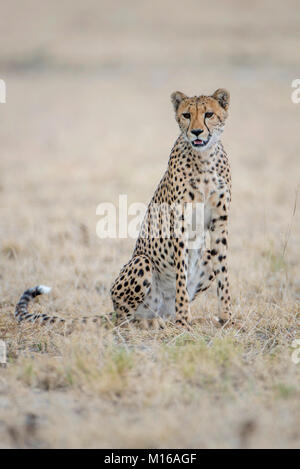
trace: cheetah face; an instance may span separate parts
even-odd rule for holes
[[[224,89],[218,89],[210,96],[198,96],[190,98],[178,91],[173,93],[171,97],[175,111],[176,119],[179,125],[181,131],[187,141],[197,150],[201,152],[207,149],[218,141],[223,131],[228,112],[230,96],[228,91]]]

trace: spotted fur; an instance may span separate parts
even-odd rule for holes
[[[229,209],[231,197],[231,178],[230,167],[227,156],[220,139],[224,126],[229,105],[229,92],[219,88],[212,96],[198,96],[190,98],[180,92],[173,93],[171,98],[180,130],[180,134],[171,152],[167,169],[154,194],[149,206],[131,259],[123,268],[111,288],[111,296],[118,320],[131,319],[138,320],[145,324],[160,326],[166,318],[174,319],[178,325],[188,326],[191,321],[190,304],[200,292],[207,290],[213,281],[217,280],[217,292],[219,300],[219,323],[224,324],[231,321],[231,312],[227,260],[228,236],[227,229]],[[191,202],[193,208],[200,203],[204,205],[204,228],[193,235],[200,246],[196,249],[189,249],[191,239],[183,226],[178,231],[178,217],[171,213],[170,236],[166,238],[164,218],[161,210],[157,211],[155,206],[174,207],[182,207]],[[205,238],[207,234],[210,239],[210,248],[206,247]],[[180,217],[184,222],[184,214]]]

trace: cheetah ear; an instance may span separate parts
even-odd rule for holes
[[[179,91],[176,91],[171,94],[171,100],[173,104],[175,112],[177,112],[178,109],[180,104],[183,100],[187,98],[187,96],[183,93]]]
[[[223,109],[228,110],[230,99],[230,94],[226,89],[220,88],[221,89],[217,89],[213,94],[212,97],[217,100]]]

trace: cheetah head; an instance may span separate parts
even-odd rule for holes
[[[230,95],[228,91],[224,89],[218,89],[210,96],[203,96],[189,97],[178,91],[172,93],[171,98],[174,108],[177,122],[184,137],[195,149],[201,152],[205,150],[217,142],[223,130],[228,113]]]

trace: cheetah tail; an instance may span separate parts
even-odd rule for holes
[[[42,285],[41,285],[28,289],[23,293],[18,303],[17,303],[14,315],[15,318],[19,323],[24,321],[45,323],[49,321],[53,323],[61,320],[64,321],[63,319],[56,316],[51,316],[47,314],[37,314],[29,313],[28,309],[29,303],[32,300],[36,297],[43,294],[47,294],[51,291],[51,287],[49,287]]]
[[[14,315],[15,319],[20,323],[24,321],[36,323],[43,325],[47,323],[51,324],[60,323],[68,323],[72,324],[78,321],[84,324],[91,320],[95,323],[104,318],[108,319],[106,314],[89,317],[85,317],[70,319],[65,319],[61,317],[54,315],[50,315],[45,313],[39,314],[30,313],[28,310],[28,306],[31,300],[40,295],[49,293],[51,291],[51,287],[41,285],[34,287],[27,290],[23,293],[18,303],[17,303]]]

